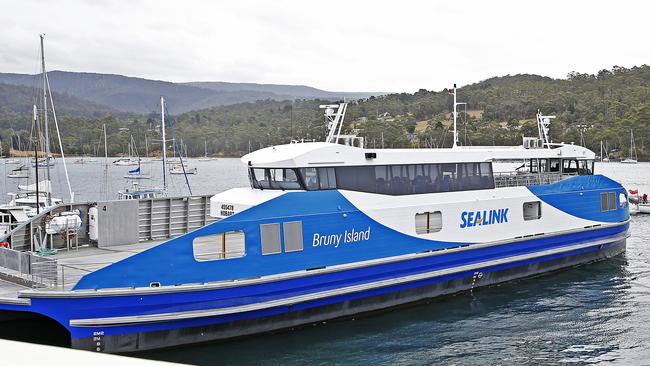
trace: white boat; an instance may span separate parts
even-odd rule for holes
[[[19,164],[21,163],[20,160],[16,159],[5,159],[5,164]]]
[[[30,168],[24,165],[21,165],[21,166],[12,170],[7,176],[9,178],[29,178],[30,176]]]
[[[183,165],[179,164],[172,164],[169,171],[170,174],[197,174],[197,168],[195,167],[188,167],[187,165]]]
[[[139,185],[136,181],[133,181],[131,187],[123,190],[118,191],[118,200],[143,199],[163,197],[165,195],[165,191],[163,188],[153,187],[143,187]]]
[[[132,158],[124,157],[126,158],[120,158],[114,161],[113,160],[113,165],[120,166],[134,166],[138,165],[138,161]]]
[[[97,159],[84,156],[82,156],[74,161],[75,164],[82,164],[93,163],[97,162]]]
[[[51,156],[46,157],[48,158],[39,158],[38,161],[38,167],[51,167],[55,165],[55,161],[53,157]],[[31,160],[33,168],[34,167],[36,167],[36,160],[37,159],[33,158]]]
[[[633,130],[630,130],[630,143],[629,156],[621,161],[621,163],[628,164],[635,164],[638,162],[637,158],[637,154],[635,144],[633,132]]]

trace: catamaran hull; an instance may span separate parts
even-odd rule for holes
[[[475,288],[537,275],[615,256],[624,252],[629,223],[625,223],[603,228],[596,228],[545,238],[523,240],[475,249],[460,247],[447,253],[435,251],[392,262],[384,262],[368,266],[358,266],[338,271],[306,273],[293,277],[253,279],[245,285],[229,284],[178,286],[174,288],[125,289],[94,291],[83,293],[34,294],[18,299],[16,304],[2,304],[1,309],[34,312],[55,319],[70,331],[72,348],[113,353],[134,352],[239,337],[306,325],[332,319],[350,317]]]
[[[106,327],[95,329],[97,336],[76,338],[72,339],[72,348],[113,353],[122,353],[140,351],[242,337],[308,325],[328,320],[351,317],[418,302],[439,296],[452,294],[476,288],[538,275],[574,266],[617,256],[625,251],[626,240],[622,239],[598,246],[574,251],[533,261],[522,261],[508,264],[486,267],[438,277],[432,279],[349,295],[343,295],[327,299],[274,308],[270,308],[239,315],[235,320],[230,316],[218,316],[195,320],[180,320],[157,324],[167,329],[155,330],[138,330],[138,326],[131,326],[132,332],[105,336]]]

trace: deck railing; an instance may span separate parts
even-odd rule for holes
[[[573,174],[555,172],[527,173],[515,172],[494,172],[495,188],[523,186],[544,185],[555,183]]]
[[[0,247],[0,275],[10,281],[19,283],[33,287],[55,287],[59,284],[58,277],[58,265],[56,259],[36,255],[35,253],[24,251],[18,251],[8,248]]]

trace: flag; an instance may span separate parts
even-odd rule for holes
[[[638,190],[634,190],[630,189],[629,192],[630,194],[634,195],[638,194]]]
[[[129,171],[129,173],[140,173],[140,167],[137,168]]]

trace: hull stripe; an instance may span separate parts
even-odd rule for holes
[[[590,231],[596,229],[602,229],[622,226],[629,223],[630,219],[618,223],[593,225],[585,228],[533,235],[517,238],[477,244],[467,245],[440,250],[415,253],[338,265],[308,271],[304,270],[239,280],[171,286],[132,288],[119,288],[92,290],[57,291],[25,290],[20,292],[20,297],[27,298],[65,298],[88,297],[127,296],[200,291],[247,286],[324,274],[384,264],[442,255],[527,241],[533,239],[538,239]]]

